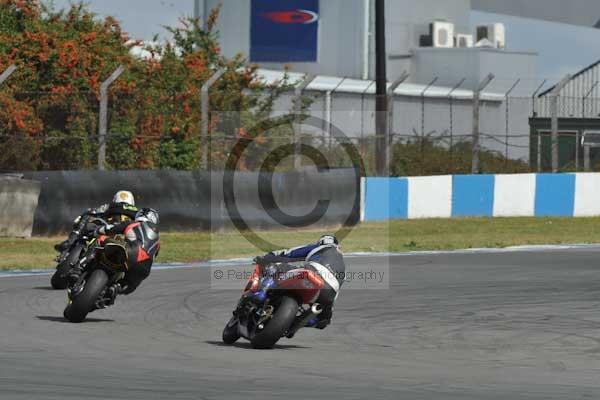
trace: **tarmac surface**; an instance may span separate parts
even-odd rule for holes
[[[199,268],[155,271],[135,294],[120,297],[113,308],[92,313],[85,324],[68,324],[61,318],[67,294],[49,290],[49,276],[7,277],[0,279],[0,399],[251,399],[255,398],[308,399],[599,399],[600,395],[600,250],[590,249],[539,251],[351,258],[347,261],[355,270],[390,262],[389,289],[343,290],[336,304],[333,325],[324,331],[304,329],[292,340],[283,339],[274,350],[253,350],[243,340],[231,347],[221,344],[221,332],[241,291],[211,289],[209,268]]]

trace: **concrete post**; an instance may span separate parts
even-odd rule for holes
[[[201,133],[200,137],[201,155],[201,166],[208,171],[209,167],[208,157],[209,153],[209,118],[209,100],[210,102],[209,92],[210,88],[220,79],[225,72],[225,69],[220,69],[209,78],[204,84],[201,89]]]
[[[480,138],[480,101],[481,93],[491,82],[495,77],[493,74],[489,74],[480,84],[474,92],[473,105],[473,117],[472,146],[472,174],[478,174],[480,170],[479,164]]]
[[[590,146],[584,145],[584,171],[586,172],[590,172],[591,168],[590,164]]]
[[[542,150],[541,148],[542,144],[542,137],[540,132],[538,130],[537,135],[537,172],[540,173],[542,172],[542,162],[541,158]]]
[[[511,87],[505,94],[505,129],[506,127],[505,136],[505,168],[508,163],[509,154],[508,156],[509,150],[509,133],[510,129],[509,125],[510,119],[510,107],[509,103],[510,101],[509,97],[510,95],[521,81],[519,77]]]
[[[12,74],[14,72],[17,70],[17,66],[13,64],[14,65],[10,65],[1,75],[0,73],[0,85],[4,83],[5,80],[9,78]]]
[[[410,75],[407,71],[403,71],[403,73],[394,81],[392,83],[388,89],[388,127],[387,134],[388,144],[386,147],[386,171],[390,172],[391,155],[393,139],[394,129],[394,107],[395,103],[394,98],[394,94],[396,90]]]
[[[375,83],[375,81],[371,81],[370,83],[361,94],[361,143],[360,141],[361,149],[361,156],[365,157],[364,156],[365,152],[365,121],[366,117],[365,106],[365,98],[367,93],[370,89]]]
[[[537,117],[536,106],[535,98],[547,82],[547,79],[544,79],[541,84],[540,84],[532,95],[531,100],[532,98],[532,117]]]
[[[107,80],[102,83],[100,89],[100,99],[99,122],[99,131],[98,170],[105,170],[106,156],[106,138],[108,126],[108,90],[110,86],[125,70],[123,66],[119,66],[110,76]]]
[[[558,99],[562,90],[569,81],[570,81],[571,77],[570,75],[566,75],[561,81],[553,90],[550,96],[551,98],[551,139],[552,161],[552,173],[557,173],[559,170],[559,136],[558,132],[559,128],[558,123],[559,114],[558,109]]]
[[[462,78],[450,91],[447,96],[448,97],[449,105],[450,118],[449,123],[450,121],[450,127],[449,131],[450,135],[450,172],[454,172],[453,156],[454,136],[453,138],[454,128],[454,124],[453,109],[454,105],[453,98],[453,93],[461,87],[466,80],[466,78]]]
[[[308,87],[315,77],[314,75],[309,74],[304,77],[302,82],[298,84],[295,88],[295,96],[294,111],[295,115],[294,140],[294,169],[297,170],[301,168],[301,146],[302,115],[301,117],[302,109],[302,98],[304,90]]]
[[[388,121],[388,135],[390,143],[392,142],[392,136],[394,132],[394,93],[399,86],[408,79],[410,75],[407,71],[403,71],[403,72],[396,80],[392,82],[388,89],[388,110],[389,114]]]
[[[327,137],[328,143],[328,150],[331,151],[331,125],[333,120],[332,118],[333,96],[335,93],[347,78],[343,77],[338,83],[335,88],[326,92],[325,103],[325,134],[323,144],[325,147],[325,137]]]
[[[593,85],[590,89],[585,95],[582,100],[582,119],[585,124],[585,118],[587,117],[586,106],[586,102],[598,85],[600,83],[596,80]],[[575,168],[578,173],[580,164],[579,162],[580,154],[580,145],[581,147],[580,138],[580,132],[579,129],[576,133],[575,162]],[[588,168],[589,166],[589,159],[588,162]],[[588,156],[589,158],[589,151]],[[587,173],[587,168],[586,171]]]

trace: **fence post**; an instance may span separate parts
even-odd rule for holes
[[[200,137],[201,155],[201,164],[205,169],[209,170],[208,159],[209,150],[208,148],[209,126],[209,100],[210,102],[209,92],[210,88],[220,79],[226,70],[222,68],[213,74],[204,84],[201,89],[201,133]]]
[[[421,174],[424,175],[424,148],[425,126],[425,95],[428,90],[437,82],[439,78],[435,77],[426,86],[421,93],[421,127],[420,150],[420,160]]]
[[[535,98],[547,82],[547,79],[544,79],[541,84],[540,84],[532,95],[532,116],[535,117],[537,116]]]
[[[449,131],[450,135],[450,168],[450,172],[454,173],[453,156],[453,127],[454,123],[453,112],[453,94],[456,90],[460,88],[466,80],[466,78],[462,78],[450,91],[447,96],[449,101],[450,121],[450,127]]]
[[[365,107],[365,99],[366,95],[369,90],[375,83],[375,81],[371,81],[369,84],[362,93],[361,96],[361,156],[364,157],[365,151],[365,120],[366,116]]]
[[[17,66],[13,64],[12,64],[1,74],[0,75],[0,85],[4,83],[12,74],[13,73],[17,70]]]
[[[590,172],[591,169],[590,164],[590,146],[584,146],[584,171],[586,172]]]
[[[99,122],[99,131],[98,170],[105,170],[106,156],[106,140],[108,120],[108,90],[110,86],[125,70],[123,66],[119,66],[110,76],[107,80],[102,83],[100,89],[100,99]]]
[[[297,170],[301,168],[301,140],[302,120],[301,116],[302,110],[302,98],[304,90],[308,87],[315,77],[313,74],[307,74],[302,81],[296,86],[294,91],[295,97],[294,109],[295,116],[294,141],[294,169]]]
[[[333,122],[332,112],[333,104],[333,96],[335,93],[347,78],[343,77],[333,89],[326,92],[325,105],[325,116],[326,118],[325,135],[328,141],[328,146],[327,146],[329,153],[331,150],[331,126]],[[323,146],[325,146],[325,142],[323,140]],[[325,136],[323,139],[325,140]]]
[[[505,94],[505,106],[506,118],[505,125],[506,129],[505,158],[505,168],[508,164],[509,141],[509,121],[510,123],[509,116],[509,97],[510,95],[521,81],[519,77],[511,87]]]
[[[542,137],[539,131],[536,131],[537,135],[537,172],[540,173],[542,172],[542,163],[541,156],[542,152],[541,151],[542,141]]]
[[[403,71],[403,72],[389,87],[387,92],[388,96],[388,133],[387,131],[388,142],[386,158],[386,168],[388,172],[390,170],[391,154],[391,146],[393,142],[394,128],[394,107],[395,103],[394,98],[394,93],[396,90],[410,75],[407,71]]]
[[[590,89],[582,99],[582,119],[585,125],[586,112],[586,102],[598,85],[600,83],[596,80]],[[579,129],[576,133],[575,162],[575,167],[577,173],[579,169],[579,156],[581,143],[580,142],[580,132]],[[583,133],[585,133],[585,126],[583,127]],[[589,159],[588,162],[589,164]]]
[[[480,103],[481,93],[491,82],[496,77],[492,74],[489,74],[479,85],[473,93],[473,112],[472,153],[472,174],[479,174],[479,154],[480,146],[479,142],[480,134]]]
[[[558,123],[559,114],[558,109],[558,98],[562,90],[571,79],[571,75],[568,74],[558,83],[552,91],[551,95],[551,138],[552,160],[552,173],[557,173],[559,169],[559,137],[558,132],[559,128]]]
[[[410,75],[407,71],[403,71],[403,73],[394,81],[392,83],[388,88],[387,95],[388,93],[388,111],[389,115],[388,120],[388,135],[391,143],[392,139],[394,124],[393,118],[394,112],[394,93],[396,90]]]

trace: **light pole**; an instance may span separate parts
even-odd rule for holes
[[[376,0],[375,5],[376,56],[376,168],[378,176],[387,176],[388,172],[387,169],[388,164],[387,155],[387,149],[389,141],[387,136],[388,134],[388,102],[387,91],[386,48],[385,7],[385,0]]]

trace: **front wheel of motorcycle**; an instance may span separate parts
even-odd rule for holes
[[[79,259],[83,250],[83,245],[79,244],[69,253],[67,258],[61,263],[60,263],[55,272],[51,278],[51,285],[53,289],[58,290],[65,290],[68,285],[68,280],[67,276],[71,268],[79,262]]]
[[[59,265],[57,269],[51,278],[51,285],[54,290],[65,290],[68,285],[66,274],[69,270],[68,266],[65,267],[66,261]]]
[[[71,302],[65,309],[63,315],[69,321],[75,323],[79,323],[84,321],[87,315],[94,307],[96,302],[107,285],[109,278],[106,272],[98,269],[93,271],[85,284],[84,288]]]
[[[299,307],[298,302],[294,299],[288,296],[284,296],[275,311],[272,318],[267,322],[264,328],[251,339],[252,346],[256,349],[268,349],[273,347],[289,328],[294,321]]]
[[[236,316],[233,316],[226,326],[223,331],[222,338],[224,344],[230,345],[236,342],[240,338],[238,324],[238,320]]]

